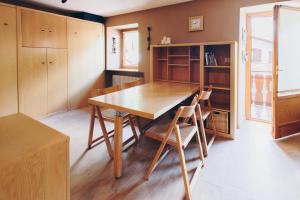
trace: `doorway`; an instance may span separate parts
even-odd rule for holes
[[[250,13],[246,15],[246,34],[247,32],[246,41],[246,88],[246,117],[248,120],[252,120],[270,123],[272,122],[272,87],[273,71],[272,73],[273,65],[273,11],[268,12]]]

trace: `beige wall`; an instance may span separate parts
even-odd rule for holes
[[[152,40],[151,44],[158,44],[161,39],[164,35],[171,37],[173,43],[196,42],[233,40],[238,41],[239,37],[239,17],[240,7],[266,3],[277,2],[277,0],[195,0],[191,2],[169,6],[143,11],[111,17],[107,18],[107,27],[124,24],[137,23],[139,24],[140,38],[140,64],[139,69],[144,72],[147,80],[149,79],[149,52],[147,49],[147,25],[152,28],[151,34]],[[199,15],[204,15],[204,31],[200,32],[188,32],[188,18],[191,16],[196,16]]]

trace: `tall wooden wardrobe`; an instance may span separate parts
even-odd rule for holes
[[[37,10],[0,3],[0,77],[0,116],[6,115],[18,112],[18,111],[35,118],[39,118],[50,114],[77,108],[87,106],[87,99],[92,88],[98,88],[104,86],[104,25],[100,23],[92,22]]]
[[[92,88],[98,88],[104,86],[104,73],[105,65],[104,54],[105,56],[104,47],[104,26],[97,23],[83,21],[83,20],[69,18],[67,21],[68,27],[68,48],[69,52],[68,56],[69,64],[69,104],[71,109],[86,106],[89,95]]]
[[[68,100],[68,83],[67,78],[68,74],[67,53],[67,29],[66,25],[67,21],[67,17],[27,9],[19,8],[18,11],[19,19],[18,21],[20,30],[19,39],[19,93],[20,111],[33,117],[38,117],[57,112],[67,110]]]
[[[0,4],[0,117],[14,113],[18,112],[18,103],[17,80],[17,41],[16,18],[16,8],[13,6],[5,6]]]

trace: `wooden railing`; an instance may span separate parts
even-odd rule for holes
[[[267,106],[271,106],[272,102],[272,72],[268,71],[252,71],[251,74],[251,103],[257,105]]]

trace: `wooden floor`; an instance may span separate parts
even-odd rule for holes
[[[212,147],[204,169],[200,173],[199,179],[192,193],[193,199],[212,200],[265,200],[269,199],[276,200],[300,200],[300,135],[289,139],[275,142],[271,139],[269,125],[252,122],[245,122],[237,132],[236,140],[232,141],[217,140]],[[71,188],[71,199],[76,200],[135,199],[140,200],[145,199],[174,200],[184,198],[184,188],[180,173],[179,159],[176,151],[172,151],[160,164],[151,176],[149,181],[145,181],[143,177],[153,157],[158,144],[147,138],[142,138],[139,144],[123,154],[124,172],[122,178],[116,180],[113,176],[113,164],[106,151],[104,143],[103,143],[86,152],[89,120],[88,108],[55,115],[41,120],[46,124],[70,136]],[[192,160],[197,153],[196,147],[192,145],[185,151],[188,162],[188,168],[191,172],[197,161]],[[129,127],[126,127],[125,134],[129,133]]]

